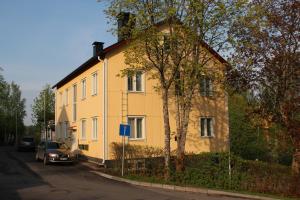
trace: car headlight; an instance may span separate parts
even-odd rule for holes
[[[49,153],[49,157],[58,157],[58,154],[54,153]]]

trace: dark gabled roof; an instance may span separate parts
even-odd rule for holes
[[[60,81],[54,85],[53,86],[52,88],[59,88],[77,76],[90,68],[99,62],[98,57],[99,56],[95,56],[93,57],[92,57],[76,69]],[[228,67],[228,62],[221,56],[212,48],[205,42],[203,41],[202,45],[208,49],[210,53],[211,53],[222,63],[227,65]],[[110,52],[111,51],[116,49],[128,43],[128,41],[123,40],[121,41],[116,43],[104,49],[103,52],[104,55]]]
[[[54,88],[59,88],[61,87],[68,82],[77,76],[90,68],[99,62],[98,57],[99,56],[93,56],[84,63],[77,68],[61,80],[51,87]],[[120,41],[108,47],[103,50],[104,54],[105,54],[121,46],[127,42],[125,41]]]

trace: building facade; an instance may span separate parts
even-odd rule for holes
[[[78,152],[92,159],[96,159],[102,161],[113,159],[111,152],[110,145],[113,142],[121,142],[122,138],[119,135],[119,125],[122,123],[127,123],[131,125],[131,136],[126,140],[130,144],[145,145],[163,148],[164,144],[164,128],[163,121],[162,102],[160,94],[153,88],[158,85],[156,80],[148,79],[147,73],[138,72],[131,76],[127,77],[118,76],[122,70],[126,68],[124,54],[124,52],[128,45],[125,41],[121,41],[103,49],[103,43],[97,42],[93,43],[94,49],[94,55],[87,61],[52,87],[55,88],[55,112],[56,140],[63,141],[70,146],[73,151]],[[195,153],[215,151],[225,151],[228,147],[228,136],[229,132],[228,121],[228,113],[227,98],[224,92],[220,92],[224,95],[213,96],[213,92],[217,88],[222,91],[221,87],[215,85],[212,81],[203,79],[200,82],[202,89],[198,96],[196,95],[190,121],[186,143],[186,152],[191,152]],[[176,127],[174,103],[171,102],[170,106],[171,144],[172,151],[176,148],[175,133]],[[216,67],[223,71],[225,70],[225,60],[221,58],[218,54],[211,49],[208,49],[214,58],[211,62],[211,67]]]

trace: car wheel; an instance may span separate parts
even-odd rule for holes
[[[47,155],[46,157],[45,155],[43,161],[44,165],[48,165],[49,161],[48,163]]]
[[[36,154],[35,159],[36,161],[40,161],[40,160],[37,153]]]

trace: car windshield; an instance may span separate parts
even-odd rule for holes
[[[60,148],[60,144],[55,142],[48,142],[47,144],[47,148],[50,149],[56,149]]]
[[[33,142],[33,138],[23,138],[22,141],[27,142]]]

